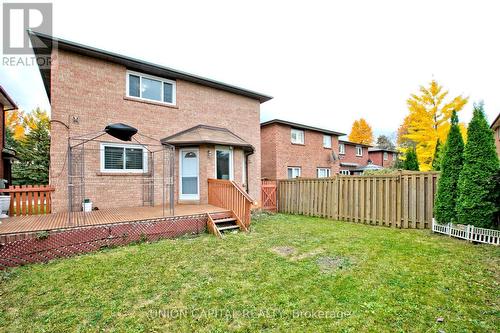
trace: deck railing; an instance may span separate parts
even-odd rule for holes
[[[228,180],[208,179],[208,203],[220,207],[227,209],[232,210],[247,227],[250,225],[250,220],[251,206],[256,203],[240,186],[233,181]]]
[[[56,189],[49,185],[17,185],[4,189],[0,189],[0,193],[10,193],[10,204],[9,215],[13,216],[47,214],[51,213],[51,193]]]

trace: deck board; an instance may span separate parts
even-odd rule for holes
[[[76,227],[94,225],[107,224],[158,218],[163,217],[163,210],[160,205],[155,207],[132,207],[100,210],[87,213],[80,212],[72,213],[72,223],[69,225],[69,217],[67,212],[42,215],[36,215],[13,217],[0,220],[0,235],[5,234],[49,230]],[[226,211],[225,209],[215,206],[206,204],[194,205],[183,204],[175,206],[175,212],[174,216],[180,216],[201,214],[211,212]],[[171,216],[167,210],[164,216]]]

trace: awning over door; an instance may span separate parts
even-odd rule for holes
[[[225,128],[223,128],[205,125],[198,125],[196,126],[182,131],[161,140],[162,143],[166,143],[174,146],[183,147],[204,144],[227,145],[227,146],[240,147],[247,151],[254,152],[254,147],[237,135]]]

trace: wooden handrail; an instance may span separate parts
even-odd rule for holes
[[[250,224],[250,212],[252,204],[253,206],[257,202],[237,184],[233,181],[216,179],[208,179],[208,203],[213,205],[231,210],[236,214],[247,228]]]

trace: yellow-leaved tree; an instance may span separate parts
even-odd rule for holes
[[[398,143],[403,144],[403,151],[410,146],[415,145],[417,154],[419,165],[421,171],[427,171],[431,170],[437,142],[438,138],[443,145],[445,143],[450,127],[450,120],[453,110],[458,111],[462,110],[469,99],[460,95],[455,97],[450,100],[446,98],[449,93],[433,79],[427,87],[421,86],[418,94],[412,94],[407,103],[409,112],[399,130]],[[465,126],[462,122],[460,125],[462,131],[460,132],[465,133]]]
[[[17,109],[5,113],[5,122],[6,128],[10,129],[14,139],[19,140],[23,138],[25,134],[24,114],[22,110]]]
[[[348,137],[349,141],[351,141],[356,143],[365,144],[369,145],[373,143],[373,132],[371,127],[365,119],[363,118],[354,121],[351,131]]]

